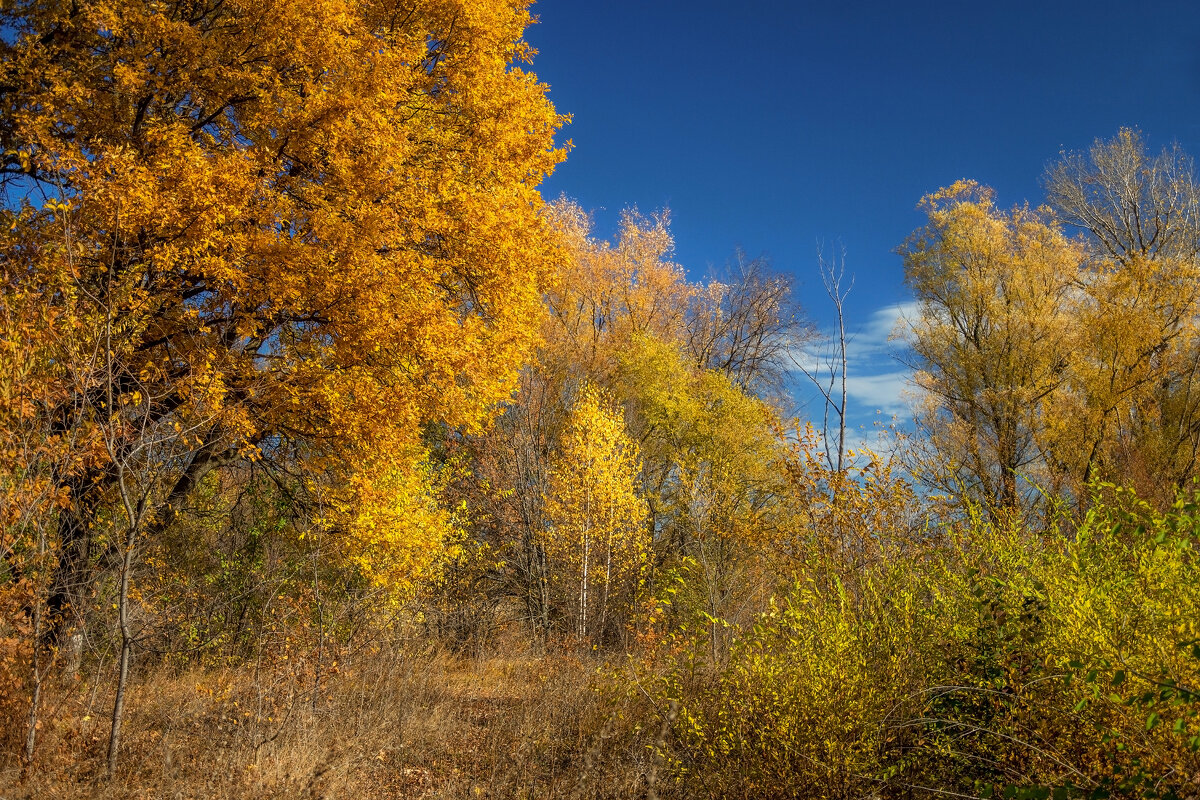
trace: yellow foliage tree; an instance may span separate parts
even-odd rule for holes
[[[620,636],[620,623],[627,621],[636,604],[649,551],[646,504],[637,491],[641,466],[637,445],[628,439],[621,415],[606,395],[590,386],[583,387],[562,438],[561,448],[548,473],[549,493],[544,497],[548,527],[544,534],[546,555],[550,568],[550,592],[559,599],[577,640]]]
[[[951,495],[965,494],[998,515],[1029,509],[1055,476],[1047,449],[1053,423],[1052,404],[1067,391],[1078,300],[1075,279],[1084,255],[1078,243],[1068,239],[1042,212],[1020,206],[1008,212],[996,208],[991,190],[965,180],[922,199],[928,221],[903,247],[907,280],[922,308],[912,327],[917,382],[924,394],[923,424],[933,451],[915,465],[918,476]]]
[[[765,564],[761,557],[776,541],[779,438],[775,434],[776,417],[767,403],[743,391],[725,372],[693,366],[681,346],[640,335],[622,356],[620,388],[629,403],[648,466],[644,471],[660,564],[685,568],[691,593],[676,602],[676,613],[697,612],[707,620],[710,651],[715,660],[727,645],[726,624],[744,621],[754,595],[762,602],[770,591],[760,570]]]
[[[665,213],[648,217],[627,210],[614,242],[594,238],[590,217],[577,205],[562,198],[548,209],[558,243],[558,280],[547,293],[548,313],[537,360],[523,375],[519,397],[488,434],[473,441],[476,507],[483,508],[484,532],[506,555],[507,592],[522,598],[530,620],[546,627],[546,560],[541,545],[548,471],[555,445],[565,435],[578,386],[587,383],[607,391],[624,406],[629,436],[638,443],[643,458],[642,487],[650,512],[657,566],[700,555],[709,574],[703,586],[716,592],[701,603],[713,615],[724,614],[728,604],[717,596],[726,594],[740,568],[747,540],[764,516],[764,484],[774,440],[771,409],[754,394],[777,395],[786,346],[801,330],[786,280],[769,273],[764,261],[740,258],[729,283],[693,284],[672,259],[673,243]]]
[[[1048,192],[1057,210],[996,209],[991,190],[963,181],[922,200],[929,221],[903,247],[907,279],[922,308],[912,329],[929,451],[917,460],[917,475],[951,495],[965,494],[997,514],[1034,508],[1042,490],[1065,491],[1086,503],[1088,482],[1099,479],[1131,485],[1164,507],[1200,470],[1200,331],[1196,324],[1200,303],[1200,190],[1189,159],[1177,148],[1151,156],[1136,133],[1125,129],[1112,141],[1098,141],[1088,154],[1067,156],[1047,174]],[[1063,221],[1084,228],[1089,238],[1069,239],[1062,233]]]
[[[689,309],[699,289],[687,281],[682,267],[671,260],[674,246],[666,213],[647,218],[634,210],[624,211],[615,243],[593,239],[590,218],[578,205],[562,199],[551,207],[551,219],[558,237],[560,265],[557,284],[547,297],[550,314],[546,324],[542,365],[556,371],[575,370],[588,380],[611,382],[618,356],[636,336],[652,335],[666,341],[681,341],[686,335]]]
[[[1097,140],[1087,153],[1067,154],[1049,170],[1046,180],[1049,198],[1060,218],[1087,232],[1087,258],[1080,280],[1079,351],[1090,355],[1077,360],[1075,402],[1061,412],[1064,420],[1086,420],[1087,424],[1063,432],[1061,451],[1076,453],[1069,465],[1077,485],[1097,477],[1132,485],[1164,508],[1200,469],[1200,332],[1196,322],[1200,308],[1200,191],[1192,160],[1178,145],[1151,154],[1136,131],[1124,128],[1112,140]]]

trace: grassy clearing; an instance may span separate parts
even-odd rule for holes
[[[53,721],[46,726],[33,769],[22,776],[20,763],[10,756],[0,775],[0,796],[7,798],[299,798],[631,797],[646,793],[652,763],[649,738],[628,721],[640,709],[618,704],[597,689],[607,663],[589,655],[537,652],[514,638],[485,655],[465,657],[426,642],[380,644],[329,662],[318,689],[311,663],[246,665],[235,669],[154,669],[138,677],[131,702],[121,768],[111,781],[102,774],[111,700],[110,677],[106,671],[59,689]]]

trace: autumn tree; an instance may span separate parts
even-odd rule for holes
[[[767,257],[749,258],[740,249],[724,271],[705,283],[689,282],[682,266],[673,261],[674,245],[667,212],[645,217],[634,209],[624,211],[614,243],[594,238],[590,216],[575,203],[561,199],[552,206],[550,218],[560,238],[560,280],[547,299],[551,314],[545,333],[546,357],[559,363],[575,363],[597,381],[611,379],[617,358],[636,337],[652,337],[681,345],[697,369],[720,371],[746,392],[778,400],[784,391],[790,349],[810,335],[787,276],[773,270]]]
[[[452,425],[473,425],[512,390],[517,367],[529,353],[551,261],[536,185],[563,155],[551,141],[560,121],[533,76],[512,65],[532,55],[520,37],[530,18],[524,2],[348,3],[152,3],[135,0],[5,4],[0,130],[10,238],[4,257],[28,293],[54,298],[56,320],[74,319],[76,337],[97,336],[96,317],[111,313],[122,375],[135,376],[140,387],[116,386],[117,403],[135,390],[153,399],[148,420],[192,431],[193,453],[176,463],[147,518],[155,529],[171,524],[204,473],[238,461],[298,457],[316,469],[346,475],[391,453],[411,460],[419,422],[437,416]],[[55,636],[85,596],[97,555],[95,510],[110,500],[117,481],[113,459],[102,453],[57,482],[63,501],[55,538],[59,555],[50,602]],[[71,427],[74,395],[44,410],[54,430]],[[98,385],[73,387],[95,405]]]
[[[999,515],[1027,510],[1036,504],[1039,489],[1053,488],[1055,456],[1047,451],[1056,417],[1049,408],[1067,388],[1077,301],[1076,278],[1083,252],[1041,211],[1020,206],[1007,212],[995,207],[992,191],[971,182],[959,182],[922,200],[929,222],[911,236],[903,248],[907,281],[922,309],[912,331],[917,383],[924,394],[923,426],[932,451],[915,465],[918,476],[950,494],[967,496]]]
[[[1200,339],[1195,325],[1200,304],[1200,191],[1192,160],[1177,144],[1151,153],[1138,132],[1124,128],[1111,140],[1097,140],[1088,152],[1067,154],[1046,172],[1047,197],[1061,220],[1086,232],[1087,258],[1078,281],[1080,352],[1088,355],[1076,363],[1076,403],[1063,414],[1088,423],[1060,442],[1059,449],[1076,451],[1071,468],[1077,484],[1096,477],[1131,483],[1147,496],[1166,504],[1200,470]]]
[[[573,409],[557,455],[550,468],[545,503],[548,527],[544,534],[551,592],[559,600],[577,641],[619,637],[621,623],[628,621],[642,587],[649,549],[646,506],[637,489],[641,464],[636,444],[628,439],[620,411],[612,406],[611,400],[591,386],[584,387]]]
[[[676,463],[673,457],[645,446],[656,427],[644,414],[651,406],[642,401],[655,393],[660,378],[647,366],[634,364],[643,355],[655,364],[658,355],[670,353],[668,361],[693,383],[722,379],[741,398],[765,397],[779,404],[789,349],[808,334],[786,277],[773,273],[766,259],[748,259],[740,252],[724,279],[703,284],[688,281],[682,267],[672,260],[674,245],[666,214],[646,218],[634,211],[624,213],[616,242],[597,241],[591,234],[591,219],[578,206],[562,200],[554,206],[554,220],[562,238],[560,282],[547,298],[551,313],[545,332],[545,346],[539,361],[543,374],[561,383],[584,379],[602,384],[628,402],[628,423],[644,447],[646,481],[653,513],[657,514],[655,497]]]
[[[727,645],[726,624],[744,617],[748,602],[765,591],[759,555],[775,541],[776,458],[779,444],[775,431],[775,415],[769,404],[745,392],[724,371],[696,368],[683,345],[641,336],[621,358],[621,394],[628,399],[633,431],[640,441],[644,458],[654,468],[645,470],[647,494],[651,501],[657,560],[661,566],[689,573],[692,597],[676,611],[695,610],[708,620],[710,653],[715,661]]]
[[[642,455],[641,486],[647,506],[654,553],[648,576],[652,587],[658,568],[676,569],[686,557],[708,576],[695,579],[710,614],[726,614],[748,551],[745,538],[761,518],[771,430],[774,409],[757,395],[779,404],[785,349],[806,331],[786,280],[771,273],[766,260],[740,260],[722,280],[693,283],[674,260],[668,216],[625,212],[611,242],[595,236],[590,216],[576,204],[562,198],[547,210],[557,241],[558,279],[546,294],[547,314],[536,359],[523,373],[518,396],[485,434],[464,439],[462,446],[472,465],[472,478],[457,487],[473,513],[475,536],[488,542],[504,563],[490,586],[520,600],[528,620],[544,631],[549,623],[552,602],[545,589],[554,578],[541,533],[549,489],[548,474],[582,386],[591,385],[607,392],[623,409],[624,425]]]
[[[476,600],[498,606],[510,598],[517,602],[533,634],[544,636],[550,628],[551,601],[544,535],[544,500],[548,492],[548,474],[553,453],[569,409],[563,410],[559,386],[550,382],[540,369],[530,367],[522,371],[517,400],[509,404],[489,429],[473,437],[446,440],[447,449],[459,452],[472,468],[452,488],[453,495],[471,509],[471,534],[478,545],[498,554],[499,568],[484,587],[474,587],[485,595]]]
[[[22,732],[25,761],[32,760],[39,727],[43,683],[54,667],[54,658],[33,646],[46,630],[47,578],[54,565],[54,518],[64,499],[57,484],[63,476],[74,474],[81,455],[95,443],[70,434],[82,432],[79,425],[70,424],[55,432],[45,413],[47,408],[62,407],[70,395],[62,364],[56,359],[57,344],[54,332],[61,322],[53,297],[26,283],[17,263],[0,258],[0,365],[0,466],[0,640],[6,642],[0,660],[0,717],[13,737]],[[12,209],[0,211],[8,225],[0,225],[0,238],[7,253],[20,245]],[[77,407],[64,414],[73,424],[84,411]]]
[[[475,535],[502,556],[503,567],[494,584],[502,594],[519,598],[528,620],[544,634],[550,624],[553,602],[547,591],[552,579],[543,533],[550,466],[571,418],[576,397],[586,383],[615,392],[620,356],[636,336],[647,334],[674,340],[682,336],[695,287],[687,283],[682,269],[671,260],[673,245],[666,215],[644,216],[632,210],[625,212],[613,242],[595,238],[590,216],[574,203],[562,198],[547,208],[546,215],[556,242],[556,278],[545,295],[547,313],[541,329],[541,344],[531,365],[522,372],[518,395],[489,430],[460,443],[472,465],[473,480],[459,487],[465,502],[473,508]]]
[[[611,383],[620,351],[635,337],[648,335],[673,341],[685,336],[689,308],[699,289],[687,281],[683,268],[672,260],[674,245],[667,212],[645,217],[634,208],[623,212],[614,242],[594,238],[590,215],[572,201],[561,199],[550,208],[550,219],[558,238],[559,280],[546,297],[549,313],[544,332],[544,349],[538,362],[548,371],[571,374],[576,379]]]
[[[1195,326],[1200,298],[1200,192],[1190,159],[1177,145],[1151,154],[1137,132],[1126,129],[1109,141],[1098,140],[1087,153],[1067,154],[1046,173],[1046,187],[1054,213],[1021,209],[1003,215],[994,210],[990,194],[963,183],[924,200],[931,223],[912,237],[904,249],[908,279],[924,309],[915,331],[920,384],[927,390],[930,452],[923,464],[938,465],[940,487],[954,493],[964,488],[992,507],[1021,507],[1021,478],[1033,479],[1024,485],[1064,491],[1084,504],[1087,483],[1099,479],[1128,484],[1160,503],[1168,503],[1200,467],[1200,337]],[[1085,239],[1067,242],[1060,230],[1065,223],[1083,230]]]

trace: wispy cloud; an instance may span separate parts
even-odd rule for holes
[[[857,375],[851,370],[847,379],[847,393],[850,399],[866,408],[872,408],[888,416],[904,415],[907,405],[903,395],[910,382],[911,374],[907,370],[871,375]]]
[[[873,312],[858,332],[850,329],[851,346],[859,349],[859,355],[881,355],[890,356],[899,349],[903,349],[908,338],[911,324],[919,315],[919,304],[916,300],[886,306]]]
[[[876,410],[888,416],[903,415],[908,407],[903,396],[910,383],[911,371],[899,363],[898,358],[907,348],[907,341],[912,321],[920,308],[914,300],[887,306],[872,313],[860,331],[851,335],[847,348],[848,358],[847,390],[850,397],[868,413]]]
[[[906,395],[912,389],[911,371],[898,360],[906,349],[910,324],[918,315],[919,307],[915,300],[886,306],[872,312],[862,324],[856,325],[850,320],[847,325],[847,368],[848,423],[855,428],[873,423],[879,415],[905,417],[908,407]],[[823,342],[811,343],[795,354],[796,362],[810,374],[826,381],[830,375],[832,347],[836,346],[835,332],[823,331]],[[811,390],[811,386],[800,386],[802,392]],[[798,377],[801,382],[808,382],[806,378]]]

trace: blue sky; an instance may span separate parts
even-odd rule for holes
[[[1200,156],[1200,3],[1188,2],[875,2],[711,2],[707,0],[542,0],[533,10],[541,18],[526,37],[540,51],[533,66],[559,110],[575,117],[563,135],[575,143],[567,160],[544,186],[546,196],[569,195],[594,212],[599,234],[610,235],[621,208],[636,204],[643,212],[670,207],[678,259],[695,279],[727,261],[736,247],[770,256],[777,269],[795,274],[805,311],[819,324],[829,324],[829,310],[816,273],[816,246],[843,247],[856,282],[847,307],[859,350],[857,369],[852,365],[856,420],[865,422],[875,410],[902,411],[897,392],[902,374],[884,342],[896,306],[909,300],[896,247],[923,221],[915,207],[922,195],[964,177],[994,186],[1001,205],[1041,201],[1040,175],[1062,150],[1079,150],[1125,126],[1139,127],[1154,149],[1175,140]]]

